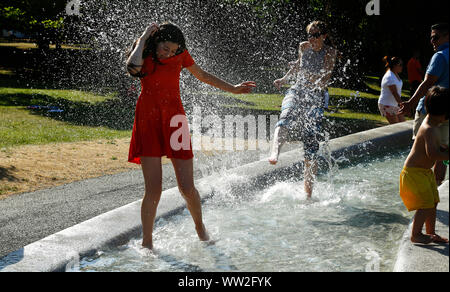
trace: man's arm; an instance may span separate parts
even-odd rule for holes
[[[414,94],[408,101],[401,103],[400,108],[400,114],[405,114],[403,115],[411,116],[416,108],[418,104],[420,99],[427,94],[428,90],[437,82],[438,78],[438,76],[430,75],[431,74],[426,74],[425,79],[420,85]]]

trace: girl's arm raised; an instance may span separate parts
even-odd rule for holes
[[[205,83],[225,91],[230,92],[236,94],[250,93],[256,86],[255,82],[251,81],[244,82],[240,84],[236,85],[230,84],[211,74],[205,71],[196,64],[186,68],[192,73],[195,77],[199,80]]]
[[[135,47],[130,56],[127,60],[127,69],[128,73],[132,76],[137,76],[140,72],[142,68],[144,61],[142,57],[145,46],[145,41],[144,41],[140,38],[139,38],[136,43]]]
[[[144,32],[141,37],[137,40],[134,48],[132,52],[127,60],[127,69],[131,76],[135,76],[139,74],[142,68],[144,61],[142,57],[143,56],[143,52],[145,48],[145,44],[149,37],[151,37],[159,28],[156,23],[152,23]]]

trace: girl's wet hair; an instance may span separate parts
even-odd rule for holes
[[[155,61],[158,61],[156,57],[156,50],[158,43],[169,41],[175,43],[179,45],[176,55],[180,54],[186,50],[186,43],[184,35],[179,27],[174,24],[168,22],[160,25],[158,32],[157,30],[154,35],[147,40],[143,54],[143,58],[146,58],[151,55]]]
[[[306,32],[309,33],[312,28],[317,28],[321,34],[328,34],[328,29],[326,23],[322,21],[312,21],[306,28]]]
[[[154,62],[161,65],[162,64],[158,59],[156,53],[157,47],[159,43],[169,41],[180,45],[175,55],[183,53],[186,49],[186,41],[184,35],[179,27],[172,23],[166,22],[159,26],[159,29],[146,41],[145,46],[142,57],[144,59],[151,56],[153,58]],[[130,55],[135,48],[137,44],[137,39],[133,44],[131,48],[127,53],[127,59]],[[132,76],[141,78],[145,76],[143,73],[133,74]]]
[[[391,69],[395,66],[401,63],[402,62],[401,58],[394,56],[385,56],[383,59],[383,61],[385,65],[385,69]]]
[[[327,34],[327,38],[325,39],[325,43],[327,46],[335,48],[336,46],[332,36],[330,35],[329,31],[328,26],[325,22],[317,20],[312,22],[306,27],[306,33],[309,34],[312,28],[316,28],[320,34]]]

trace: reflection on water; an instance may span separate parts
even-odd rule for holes
[[[411,216],[404,207],[398,195],[398,178],[406,153],[386,157],[347,168],[334,169],[318,178],[312,200],[306,200],[302,180],[280,182],[252,196],[252,200],[243,200],[224,191],[214,196],[204,204],[204,220],[215,243],[210,245],[198,241],[192,220],[187,210],[166,220],[162,219],[157,221],[154,233],[155,251],[151,252],[140,248],[141,239],[133,239],[127,244],[116,249],[99,252],[96,256],[82,259],[80,271],[351,271],[390,271],[393,267],[400,240]]]

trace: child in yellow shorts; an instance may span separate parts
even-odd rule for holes
[[[444,243],[448,243],[448,239],[443,238],[435,233],[436,211],[437,205],[440,201],[435,177],[433,173],[432,168],[436,161],[449,160],[449,149],[448,145],[440,145],[440,139],[437,128],[441,124],[449,119],[449,89],[437,86],[430,89],[426,97],[425,104],[428,113],[419,130],[412,148],[400,176],[400,195],[405,205],[409,211],[416,211],[413,223],[411,242],[426,244],[433,242]],[[426,234],[422,233],[424,223],[426,226]]]

